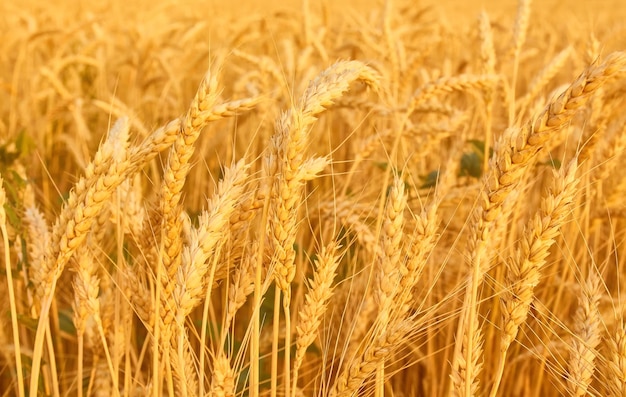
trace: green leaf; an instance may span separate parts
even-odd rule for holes
[[[31,154],[35,147],[36,146],[34,141],[30,135],[26,134],[25,130],[21,130],[18,134],[16,140],[16,145],[18,152],[18,156],[23,156]]]
[[[547,161],[538,163],[538,164],[543,165],[549,166],[557,170],[561,169],[562,163],[559,159],[554,159],[552,158],[548,160]]]
[[[482,174],[482,161],[479,155],[475,153],[464,153],[461,160],[460,176],[469,176],[474,177],[479,179]]]
[[[485,145],[484,141],[472,139],[468,141],[473,147],[476,152],[481,154],[484,153]]]
[[[28,329],[32,331],[36,331],[38,326],[38,319],[35,319],[29,316],[18,313],[17,316],[18,323],[19,323],[24,326]]]
[[[8,220],[10,225],[15,228],[17,229],[21,229],[21,219],[16,213],[12,206],[8,203],[4,203],[4,209]]]
[[[469,140],[468,142],[470,143],[472,147],[474,152],[480,157],[481,162],[484,160],[485,142],[481,140]],[[489,152],[489,157],[491,158],[493,154],[493,149],[491,146]]]
[[[76,330],[75,326],[73,322],[73,313],[68,310],[59,310],[59,326],[60,330],[66,333],[71,334],[76,334]]]
[[[374,165],[384,171],[386,171],[388,168],[389,164],[386,162],[375,162]]]
[[[437,183],[439,176],[439,170],[435,170],[433,171],[432,171],[424,177],[424,183],[419,187],[422,188],[428,188],[435,187]]]

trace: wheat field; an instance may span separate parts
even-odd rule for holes
[[[398,396],[626,396],[626,323],[622,281],[626,281],[626,180],[619,170],[626,165],[626,7],[619,1],[560,3],[473,1],[469,2],[359,1],[213,2],[67,0],[54,4],[38,0],[0,2],[0,263],[0,396]]]

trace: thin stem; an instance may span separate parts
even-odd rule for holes
[[[5,222],[0,223],[1,232],[2,230],[5,258],[5,266],[7,278],[12,328],[15,353],[16,370],[18,381],[18,395],[21,397],[25,397],[24,381],[22,369],[21,353],[19,337],[19,330],[17,316],[17,312],[14,288],[13,284],[11,263],[10,256],[10,250],[7,231]],[[4,211],[4,209],[0,209],[0,211]]]

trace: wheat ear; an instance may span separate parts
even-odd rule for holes
[[[34,292],[33,303],[40,308],[40,298],[43,294],[43,291],[38,291],[37,286],[42,285],[46,277],[45,266],[46,256],[50,241],[50,231],[44,216],[37,207],[27,207],[24,213],[24,219],[28,226],[27,243],[29,250],[29,277],[34,287]],[[33,307],[31,310],[33,316],[36,316],[37,309]]]
[[[274,279],[278,287],[284,294],[283,305],[287,330],[285,343],[287,346],[285,360],[285,383],[286,395],[290,395],[289,391],[290,385],[289,375],[290,359],[289,351],[290,339],[290,317],[289,308],[291,296],[290,285],[295,275],[295,251],[293,247],[296,236],[297,214],[302,187],[305,182],[314,178],[327,165],[327,158],[312,158],[305,161],[304,154],[308,141],[309,130],[320,114],[338,98],[348,90],[353,82],[361,81],[375,88],[378,76],[372,69],[357,61],[345,61],[336,63],[321,73],[316,79],[311,82],[296,105],[280,116],[276,123],[275,132],[271,144],[272,152],[267,156],[273,156],[277,161],[266,160],[266,164],[276,164],[276,169],[266,173],[275,176],[273,184],[273,193],[277,196],[270,202],[269,215],[269,238],[274,266]],[[276,349],[273,349],[273,363],[276,363]],[[276,294],[277,303],[281,294]],[[275,329],[278,324],[275,317]]]
[[[435,81],[426,84],[414,93],[408,105],[407,114],[409,115],[422,106],[422,105],[438,95],[457,91],[461,92],[478,89],[489,89],[501,79],[495,75],[460,75],[452,77],[443,77]]]
[[[547,196],[542,199],[541,208],[531,220],[523,235],[515,258],[511,259],[507,267],[507,288],[502,298],[503,312],[503,331],[500,343],[500,350],[499,363],[490,395],[494,397],[497,393],[504,369],[508,348],[515,339],[520,326],[525,322],[533,300],[534,288],[539,284],[541,273],[550,249],[559,233],[560,229],[572,206],[576,193],[578,181],[576,177],[577,161],[573,160],[566,167],[562,167],[558,174],[555,170],[552,185]]]
[[[161,330],[163,341],[168,340],[169,328],[174,316],[174,309],[168,307],[168,303],[171,299],[176,283],[174,282],[176,273],[180,267],[181,260],[182,244],[181,234],[183,225],[181,221],[182,207],[182,190],[191,166],[190,160],[194,152],[196,142],[202,129],[206,124],[206,120],[199,116],[202,112],[206,112],[216,104],[218,94],[216,74],[208,72],[197,91],[182,122],[180,131],[170,151],[165,169],[159,207],[162,218],[161,225],[161,252],[160,256],[162,260],[161,277],[157,282],[162,284],[161,299],[157,304],[161,304],[163,310],[160,314],[163,326]]]
[[[313,343],[315,339],[329,300],[333,293],[332,285],[341,257],[337,252],[339,246],[333,242],[322,249],[315,261],[316,269],[313,279],[310,280],[309,291],[305,297],[304,304],[299,313],[298,323],[296,327],[297,334],[295,359],[293,369],[293,386],[292,390],[294,397],[298,379],[298,371],[303,361],[307,348]]]
[[[422,211],[420,215],[415,218],[415,223],[413,231],[409,237],[407,252],[407,257],[404,264],[401,269],[402,275],[400,280],[399,291],[400,295],[394,304],[398,306],[397,313],[398,318],[404,318],[409,311],[414,290],[419,280],[426,265],[428,257],[434,248],[437,236],[437,210],[441,201],[437,200],[426,209]]]
[[[229,359],[221,352],[213,361],[213,367],[211,384],[211,388],[209,392],[209,396],[222,397],[235,397],[235,385],[236,375],[231,367]]]
[[[567,388],[571,395],[578,397],[587,395],[590,387],[595,368],[595,361],[597,354],[596,348],[600,344],[602,329],[602,320],[598,306],[601,295],[598,276],[592,270],[582,288],[582,295],[579,299],[579,305],[575,315],[574,337],[571,347],[568,365]]]
[[[608,359],[606,364],[607,374],[606,372],[607,387],[610,397],[620,397],[626,395],[626,328],[621,320],[614,334],[608,339]]]
[[[512,40],[511,52],[513,57],[513,64],[512,79],[510,85],[509,100],[508,98],[509,108],[509,126],[513,125],[515,110],[515,102],[517,79],[521,49],[526,39],[527,30],[530,18],[531,4],[531,0],[519,0],[518,7],[517,17],[515,22]]]
[[[94,264],[95,259],[91,254],[88,249],[83,248],[77,253],[78,261],[76,268],[77,273],[74,279],[74,322],[78,338],[78,372],[82,377],[83,369],[84,338],[88,320],[92,318],[97,324],[98,329],[102,327],[100,316],[100,310],[98,296],[100,288],[100,282],[96,272],[97,268]],[[78,389],[78,396],[82,397],[82,387]]]
[[[462,356],[457,369],[452,371],[451,376],[451,382],[453,386],[451,395],[457,397],[463,396],[470,397],[478,395],[479,387],[479,380],[478,376],[482,369],[483,364],[480,360],[482,355],[484,340],[482,334],[482,330],[477,318],[475,316],[473,322],[469,327],[469,331],[463,334],[463,341],[461,342],[462,350]],[[468,362],[462,358],[470,357],[472,361]],[[468,339],[470,336],[475,339],[470,342]],[[469,353],[467,349],[473,349]]]
[[[481,40],[480,54],[482,63],[482,69],[483,73],[492,75],[495,74],[496,57],[493,39],[493,33],[490,20],[488,14],[484,11],[479,14],[479,32]],[[486,112],[485,121],[485,141],[483,156],[483,171],[487,170],[489,155],[492,144],[492,124],[494,95],[493,88],[487,88],[485,92],[485,108]]]
[[[243,193],[248,175],[247,171],[250,166],[241,160],[232,167],[225,169],[223,179],[218,183],[216,196],[209,200],[208,209],[201,214],[198,228],[192,228],[190,245],[183,247],[183,261],[176,274],[177,284],[174,294],[178,307],[177,321],[183,321],[199,303],[201,298],[205,296],[206,288],[212,284],[207,279],[210,269],[208,259],[217,256],[218,248],[224,241],[224,231],[229,224],[230,216],[233,212],[237,201]]]
[[[179,347],[183,344],[185,319],[200,302],[203,297],[208,300],[210,296],[221,248],[228,236],[224,232],[227,227],[237,201],[243,193],[249,166],[241,159],[236,165],[225,170],[223,180],[218,184],[216,196],[209,201],[209,209],[201,214],[199,221],[199,227],[191,230],[190,243],[183,248],[183,257],[182,264],[176,274],[176,285],[173,294],[176,304],[176,322],[178,329]],[[204,343],[207,317],[205,312],[202,330],[201,339]],[[179,360],[184,360],[183,356],[179,354]],[[200,382],[204,382],[201,374]]]
[[[340,397],[350,397],[355,395],[368,377],[372,375],[386,358],[390,356],[399,343],[405,338],[412,326],[409,320],[397,321],[387,327],[385,332],[367,343],[362,354],[350,363],[349,366],[342,371],[336,381],[331,396]]]
[[[182,125],[181,119],[176,119],[157,129],[138,146],[129,150],[122,161],[115,164],[112,157],[104,154],[102,147],[96,154],[93,161],[87,166],[84,177],[77,182],[55,223],[47,251],[46,259],[42,266],[43,279],[39,291],[44,296],[34,345],[33,374],[31,378],[31,389],[34,393],[38,380],[45,329],[44,325],[48,320],[50,306],[52,297],[56,288],[56,283],[73,253],[84,240],[94,221],[117,187],[131,175],[150,161],[159,153],[173,144]],[[251,109],[259,102],[261,98],[251,98],[221,105],[212,110],[201,113],[198,117],[211,119],[233,115],[235,108],[241,111]],[[128,120],[123,118],[121,123],[113,128],[110,135],[120,128],[127,128]]]
[[[470,273],[460,321],[469,331],[475,323],[474,318],[478,311],[477,297],[478,289],[488,268],[484,258],[495,219],[501,214],[504,201],[517,186],[529,165],[551,136],[571,120],[577,110],[587,103],[592,93],[611,77],[622,71],[626,65],[626,53],[616,52],[609,55],[603,63],[590,66],[557,98],[553,101],[538,115],[520,128],[509,128],[497,142],[489,171],[483,179],[483,190],[479,204],[472,215],[474,220],[468,247],[469,251]],[[452,362],[453,371],[457,369],[460,362],[460,346],[457,345]],[[472,344],[474,339],[471,335],[466,339],[461,335],[464,331],[460,324],[456,340],[465,340]],[[470,393],[473,380],[466,378],[466,393]],[[475,361],[473,357],[464,357],[463,362],[470,363]],[[474,350],[471,346],[464,351],[471,355]]]
[[[401,258],[404,222],[404,213],[407,202],[404,181],[396,175],[390,190],[386,205],[382,227],[381,238],[382,251],[378,261],[377,278],[377,297],[379,311],[376,321],[383,334],[390,321],[391,312],[398,293],[402,273],[400,269],[402,268]],[[376,382],[377,394],[384,395],[385,362],[381,360],[376,375]]]
[[[404,183],[402,179],[396,176],[390,190],[386,205],[381,235],[381,242],[382,250],[379,259],[377,275],[377,299],[379,310],[377,322],[383,326],[389,322],[393,302],[399,290],[400,280],[402,275],[401,268],[401,258],[404,223],[404,212],[407,202]]]
[[[254,266],[257,262],[256,256],[258,251],[258,243],[255,241],[245,247],[244,256],[239,267],[235,271],[233,278],[228,291],[228,302],[222,334],[222,341],[221,345],[223,345],[226,337],[228,328],[231,326],[237,312],[244,304],[247,298],[254,290]]]

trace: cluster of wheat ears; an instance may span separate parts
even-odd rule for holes
[[[626,36],[623,29],[610,24],[584,29],[544,15],[522,0],[515,16],[494,23],[484,11],[469,26],[452,26],[408,1],[336,17],[310,9],[305,0],[301,10],[208,23],[210,15],[173,5],[120,18],[116,6],[90,14],[77,9],[23,9],[4,4],[0,69],[0,215],[2,272],[0,279],[0,396],[105,396],[520,396],[581,395],[626,396],[626,330],[621,282],[625,278],[626,182],[619,170],[626,160],[626,52],[618,51]]]

